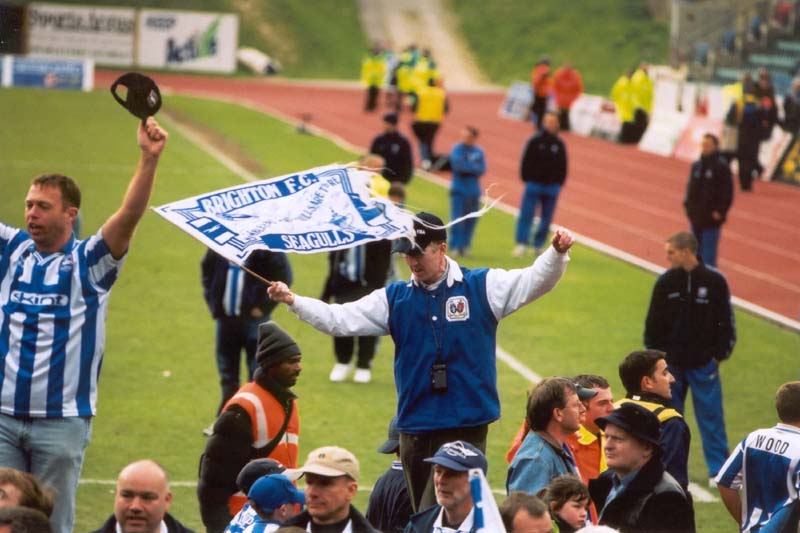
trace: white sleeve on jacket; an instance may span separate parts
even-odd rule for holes
[[[295,295],[295,303],[288,308],[302,320],[308,323],[321,332],[334,336],[380,336],[389,334],[388,319],[388,302],[385,288],[380,288],[356,301],[343,304],[328,304],[317,299]]]
[[[551,246],[539,256],[531,266],[521,269],[508,270],[496,269],[490,269],[487,274],[486,286],[489,305],[497,320],[501,319],[550,291],[555,286],[562,276],[570,259],[568,253],[560,254]]]

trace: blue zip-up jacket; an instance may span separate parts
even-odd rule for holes
[[[530,431],[526,437],[508,469],[506,486],[507,492],[520,491],[535,495],[540,489],[547,487],[552,479],[560,475],[570,474],[579,475],[574,457],[567,446],[557,449],[535,431]]]
[[[477,426],[490,423],[500,417],[500,405],[496,385],[496,369],[495,354],[497,321],[489,306],[486,294],[486,269],[471,270],[461,267],[464,280],[454,282],[451,287],[444,281],[436,290],[430,291],[411,282],[396,282],[386,287],[389,310],[389,328],[396,347],[394,369],[398,401],[398,429],[403,433],[421,433],[434,430]],[[447,365],[447,391],[433,392],[430,378],[432,365],[442,363]]]
[[[451,194],[457,194],[462,196],[475,197],[480,197],[481,191],[479,184],[479,178],[485,173],[486,169],[484,154],[483,150],[477,146],[460,143],[453,148],[449,158],[452,171],[452,177]]]

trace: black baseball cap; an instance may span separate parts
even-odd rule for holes
[[[432,242],[443,241],[447,241],[447,232],[441,219],[435,215],[425,212],[420,212],[415,215],[415,219],[413,223],[415,238],[413,243],[409,238],[404,237],[394,241],[392,251],[394,253],[402,253],[412,256],[420,256],[428,245]]]
[[[384,454],[394,454],[398,452],[399,448],[399,431],[397,427],[397,418],[396,416],[391,419],[388,431],[387,440],[379,447],[377,451]]]
[[[633,402],[626,402],[621,404],[618,408],[608,415],[604,417],[599,417],[595,419],[595,424],[603,430],[610,424],[618,427],[640,440],[653,445],[656,450],[660,452],[660,423],[656,415],[648,409],[640,405]]]
[[[155,115],[162,105],[162,99],[160,91],[154,80],[147,76],[136,72],[129,72],[119,77],[112,85],[110,89],[113,96],[118,103],[127,109],[130,113],[144,121],[150,116]],[[128,89],[124,99],[118,94],[117,89],[121,85]]]

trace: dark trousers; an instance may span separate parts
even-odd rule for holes
[[[403,465],[403,470],[411,502],[415,512],[419,512],[436,504],[435,492],[433,484],[433,472],[432,465],[423,461],[427,458],[432,457],[442,444],[459,440],[469,442],[485,453],[488,428],[488,424],[474,427],[445,429],[433,431],[422,434],[400,434],[400,459]]]
[[[434,159],[433,146],[435,136],[440,126],[439,122],[421,122],[417,121],[412,123],[412,130],[417,138],[419,143],[419,147],[421,159],[431,161]]]
[[[364,110],[368,112],[376,110],[378,98],[380,90],[380,87],[376,86],[371,86],[367,88],[366,95]]]
[[[559,108],[558,112],[559,122],[559,126],[561,131],[570,131],[570,117],[569,119],[570,112],[570,108]]]
[[[217,320],[216,343],[216,360],[221,386],[221,401],[217,413],[218,414],[224,405],[236,392],[240,385],[240,366],[242,349],[246,354],[246,362],[248,370],[248,379],[252,380],[253,373],[258,366],[255,356],[257,346],[258,326],[269,317],[256,318],[248,317],[221,317]]]
[[[376,352],[378,341],[378,337],[358,336],[360,337],[334,337],[334,349],[337,362],[343,364],[349,364],[352,359],[355,346],[357,341],[358,348],[357,357],[357,368],[364,369],[370,369],[372,361]],[[355,301],[370,293],[374,289],[368,288],[362,288],[334,296],[335,302],[340,304]]]
[[[537,130],[541,130],[543,118],[546,111],[547,100],[547,96],[541,96],[535,95],[531,107],[531,111],[534,115],[535,123],[537,127]]]
[[[337,362],[343,364],[349,364],[352,359],[356,341],[358,345],[357,360],[356,366],[360,369],[370,369],[376,350],[378,337],[358,336],[360,337],[334,337],[334,346]]]

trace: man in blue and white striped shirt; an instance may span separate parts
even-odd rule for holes
[[[780,422],[772,428],[759,429],[747,435],[726,461],[716,479],[724,504],[743,532],[768,532],[797,531],[800,518],[800,380],[781,385],[776,397],[776,408]]]
[[[150,117],[145,124],[140,124],[137,136],[142,155],[121,205],[96,234],[81,242],[74,237],[72,227],[80,206],[80,189],[71,178],[58,174],[46,174],[34,179],[25,200],[26,231],[0,223],[0,465],[30,472],[55,488],[58,495],[51,521],[55,532],[71,532],[74,518],[74,500],[85,449],[91,436],[91,418],[96,412],[97,381],[105,343],[105,321],[110,291],[122,265],[135,228],[147,208],[159,159],[167,139],[167,133]]]

